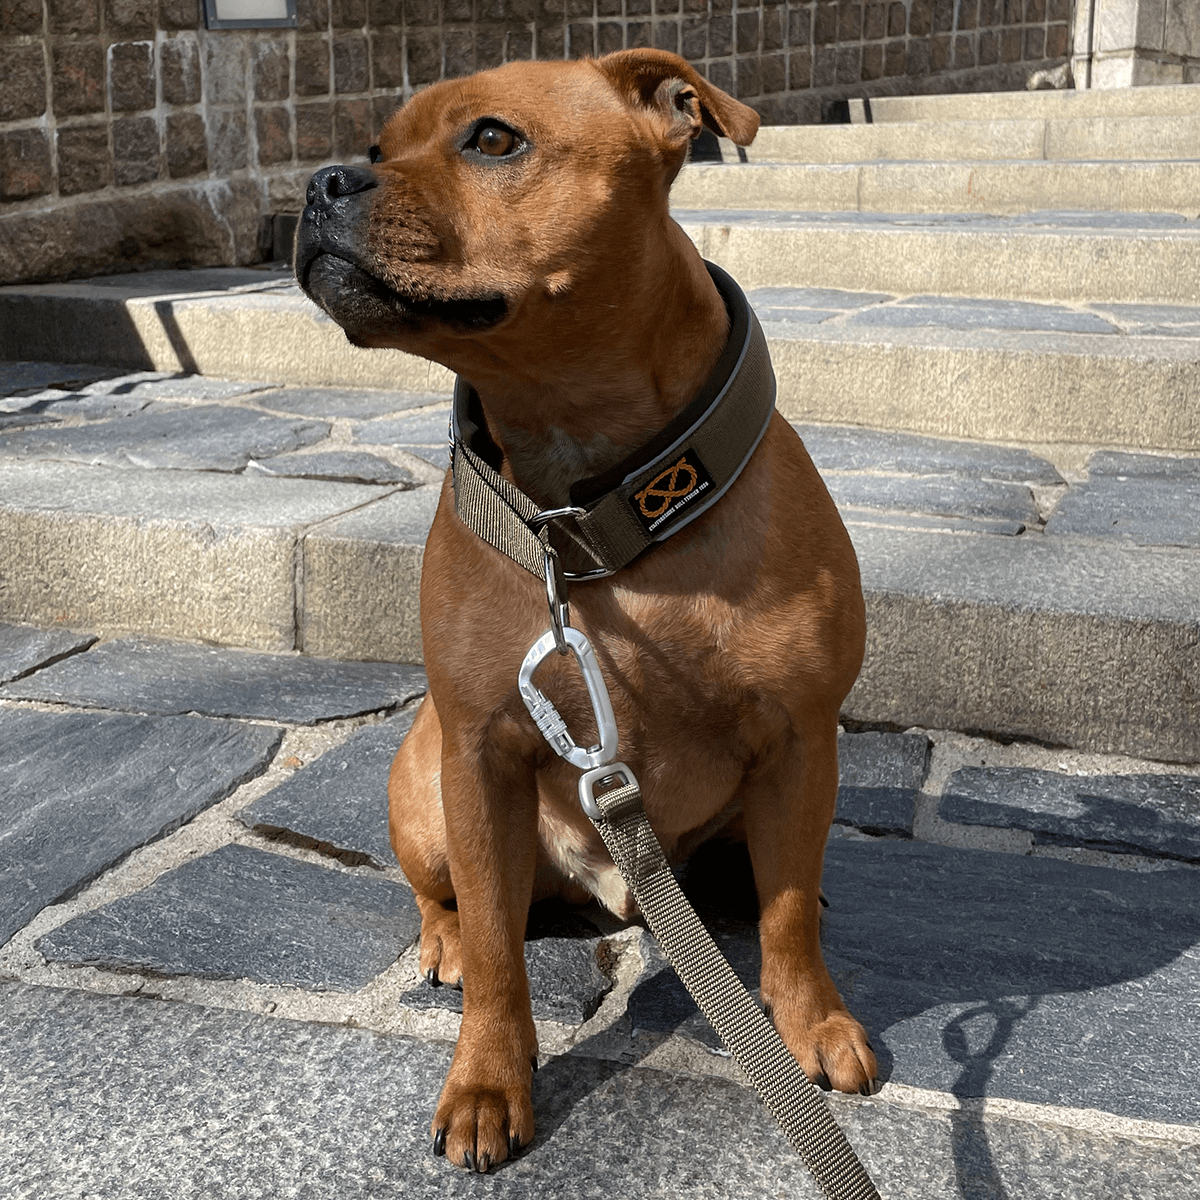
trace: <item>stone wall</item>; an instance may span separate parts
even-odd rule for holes
[[[1078,87],[1104,87],[1200,83],[1200,2],[1196,0],[1082,0],[1075,24],[1073,67]]]
[[[269,214],[298,211],[307,177],[321,162],[362,156],[390,112],[424,84],[516,59],[576,57],[646,44],[682,53],[718,85],[753,105],[769,123],[828,120],[832,102],[852,95],[1021,88],[1033,74],[1067,61],[1072,0],[450,0],[299,0],[296,30],[205,30],[197,0],[0,0],[0,281],[58,278],[161,264],[248,263],[270,254]]]

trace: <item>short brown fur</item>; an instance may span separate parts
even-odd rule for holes
[[[665,51],[627,51],[594,61],[516,64],[426,89],[401,110],[384,129],[375,180],[360,202],[307,221],[296,265],[303,282],[360,345],[400,347],[448,366],[476,387],[508,477],[543,506],[563,504],[571,481],[604,470],[646,441],[692,398],[714,366],[729,330],[725,308],[692,244],[668,215],[667,191],[702,123],[743,144],[753,139],[758,118]],[[862,663],[864,614],[856,557],[833,503],[795,432],[776,413],[758,450],[726,496],[705,515],[610,579],[573,586],[570,615],[595,646],[614,703],[623,758],[640,779],[649,818],[669,855],[680,856],[721,825],[744,827],[761,904],[762,994],[787,1045],[809,1075],[851,1093],[872,1089],[877,1065],[861,1026],[847,1013],[821,959],[817,898],[824,847],[837,793],[837,713]],[[460,524],[447,481],[426,546],[421,591],[422,640],[431,689],[393,766],[389,788],[392,843],[422,909],[421,970],[465,990],[462,1032],[431,1128],[453,1162],[485,1170],[534,1136],[530,1064],[537,1048],[524,965],[523,938],[529,905],[535,896],[598,897],[623,917],[635,909],[574,793],[578,772],[552,755],[516,695],[516,667],[549,623],[544,586]],[[537,678],[582,741],[591,708],[573,662],[552,656]],[[496,164],[481,162],[464,139],[483,117],[519,134],[526,149]],[[356,222],[352,269],[323,229],[336,219]],[[460,314],[502,303],[503,317],[465,329]],[[388,289],[385,302],[363,300],[356,270]]]

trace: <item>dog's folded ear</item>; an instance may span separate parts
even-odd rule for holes
[[[703,126],[744,146],[751,143],[758,130],[760,119],[757,113],[705,80],[686,60],[671,52],[653,49],[631,49],[613,53],[595,60],[594,64],[630,102],[661,115],[668,123],[668,140],[685,143],[699,135]]]

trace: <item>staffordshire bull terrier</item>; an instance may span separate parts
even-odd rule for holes
[[[723,360],[738,306],[668,212],[668,191],[702,127],[745,145],[756,135],[758,115],[705,81],[680,57],[658,50],[632,50],[580,61],[517,63],[422,90],[388,121],[367,166],[331,166],[314,175],[299,231],[295,267],[301,285],[359,347],[394,347],[447,366],[460,377],[499,474],[546,510],[577,504],[580,479],[614,476],[692,403]],[[678,860],[718,830],[746,839],[760,905],[761,993],[787,1046],[811,1079],[843,1091],[870,1093],[878,1068],[863,1028],[846,1010],[821,958],[818,911],[823,852],[838,789],[837,716],[864,654],[864,609],[855,554],[840,517],[797,435],[776,412],[744,467],[719,501],[614,574],[571,587],[570,621],[590,639],[611,694],[624,760],[640,778],[646,813],[668,855]],[[430,688],[391,771],[390,837],[423,915],[419,963],[428,980],[463,986],[462,1031],[431,1128],[435,1152],[478,1172],[516,1153],[535,1133],[530,1084],[537,1048],[522,947],[530,902],[539,897],[596,898],[623,919],[636,915],[629,892],[576,796],[577,771],[552,752],[518,696],[517,667],[549,623],[546,586],[460,520],[449,474],[425,550],[420,602],[424,655]],[[539,675],[570,729],[587,731],[594,713],[575,662],[552,654]],[[642,496],[647,517],[697,490],[686,456]],[[557,535],[567,565],[578,539]]]

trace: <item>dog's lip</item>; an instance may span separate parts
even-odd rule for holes
[[[333,311],[327,301],[312,290],[312,272],[319,263],[338,263],[361,278],[358,294],[368,293],[392,310],[391,315],[404,321],[437,320],[466,333],[494,327],[509,314],[509,302],[502,292],[441,296],[423,296],[402,292],[381,278],[359,259],[334,252],[316,243],[299,266],[298,276],[301,288],[335,319],[342,323],[337,312]],[[344,326],[349,334],[361,335],[364,331]]]

